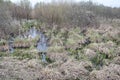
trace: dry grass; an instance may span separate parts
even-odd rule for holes
[[[68,60],[69,56],[68,57],[67,53],[47,53],[47,56],[53,61],[63,61],[64,62]]]
[[[0,70],[0,73],[4,74],[4,76],[7,75],[11,80],[11,75],[8,74],[11,74],[15,77],[18,78],[20,78],[24,80],[113,80],[119,80],[120,78],[120,61],[119,57],[120,53],[119,40],[119,31],[110,26],[107,26],[108,28],[105,27],[105,25],[101,25],[101,28],[97,29],[91,29],[87,30],[86,35],[81,35],[80,30],[79,28],[74,29],[70,29],[73,30],[69,32],[69,35],[67,40],[65,44],[65,46],[59,44],[62,40],[62,42],[64,41],[60,38],[62,34],[60,33],[64,33],[64,31],[58,32],[57,39],[53,39],[53,43],[55,42],[55,44],[53,44],[48,48],[47,56],[47,60],[51,60],[52,62],[45,64],[43,64],[41,60],[36,57],[37,55],[38,57],[38,51],[34,48],[20,50],[16,51],[20,53],[18,54],[23,54],[25,53],[32,54],[33,58],[27,59],[27,58],[20,60],[15,57],[10,56],[8,56],[12,58],[3,58],[2,63],[0,63],[0,66],[2,70]],[[91,43],[85,46],[81,45],[82,44],[84,43],[87,37],[90,37]],[[70,48],[72,49],[71,53],[74,53],[71,55],[68,54],[70,51],[65,50],[65,47]],[[84,57],[81,59],[77,59],[75,58],[76,54],[78,54],[77,57]],[[28,44],[20,42],[24,45],[23,46]],[[97,70],[97,67],[100,66],[99,70]],[[78,48],[78,51],[75,49]],[[13,69],[10,72],[9,70]],[[20,56],[18,55],[16,54],[16,56]],[[19,44],[20,46],[22,45],[20,44]],[[94,59],[94,61],[91,60]],[[102,64],[102,65],[99,64],[103,63]],[[53,37],[56,38],[55,36]],[[105,53],[105,57],[104,55]],[[107,54],[107,58],[106,56]],[[97,62],[98,60],[98,64]],[[7,72],[8,69],[8,73]]]
[[[120,78],[120,65],[113,64],[109,64],[111,65],[105,67],[101,70],[97,71],[94,71],[90,73],[90,80],[119,80]]]
[[[57,71],[59,70],[47,68],[43,68],[40,75],[39,80],[63,80],[63,76],[60,74],[61,73]]]
[[[72,80],[81,79],[85,80],[89,77],[87,77],[89,73],[80,63],[80,62],[72,60],[70,60],[60,66],[59,70],[64,77],[64,80]]]

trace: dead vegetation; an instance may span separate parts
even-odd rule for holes
[[[12,14],[2,12],[3,8],[7,5],[2,6],[4,2],[6,5],[8,3],[0,0],[0,20],[7,22],[4,26],[1,21],[0,25],[0,80],[119,80],[120,78],[120,31],[119,8],[116,9],[104,6],[94,4],[90,2],[73,3],[73,4],[68,3],[52,4],[54,3],[48,4],[36,4],[35,8],[32,11],[30,4],[27,5],[28,1],[25,2],[23,1],[18,5],[11,3],[10,10],[5,8],[5,10],[12,11]],[[40,52],[36,48],[39,35],[34,39],[28,38],[28,32],[32,25],[39,31],[43,32],[47,37],[48,44],[48,48],[45,60],[48,62],[42,62],[41,55],[37,54]],[[12,54],[9,53],[8,39],[11,32],[15,34],[13,47],[15,50]],[[14,19],[19,22],[21,22],[16,25],[12,26],[12,28],[5,25],[8,24],[10,19]],[[101,17],[106,17],[104,18],[101,21]],[[118,11],[113,14],[114,11]],[[26,18],[28,20],[22,20]],[[115,14],[119,17],[114,16]],[[109,11],[105,13],[108,9]],[[5,16],[1,16],[1,14],[4,15]]]
[[[70,44],[71,45],[72,44],[73,46],[69,46],[70,50],[66,50],[64,46],[63,48],[63,45],[51,45],[48,50],[47,57],[47,59],[48,63],[44,64],[38,57],[37,50],[33,47],[30,48],[32,50],[27,49],[23,50],[17,49],[16,52],[10,55],[3,55],[3,53],[0,53],[2,57],[0,59],[0,79],[10,79],[17,80],[15,79],[32,80],[77,80],[107,80],[111,79],[115,80],[119,80],[120,76],[119,65],[120,64],[119,55],[120,50],[119,47],[119,42],[117,42],[117,40],[120,38],[116,38],[116,41],[113,40],[107,40],[108,38],[112,38],[109,36],[105,37],[104,40],[96,42],[98,40],[92,38],[91,31],[97,33],[104,32],[103,35],[108,33],[112,31],[110,30],[104,33],[105,27],[102,31],[102,27],[100,31],[100,29],[91,29],[87,30],[86,35],[79,35],[80,30],[73,29],[73,31],[75,30],[74,34],[71,34],[71,32],[68,33],[72,35],[67,36],[70,38],[67,41],[66,46]],[[88,44],[84,45],[80,44],[76,46],[75,44],[77,43],[78,44],[80,40],[81,39],[85,39],[89,34],[90,39],[92,42]],[[118,35],[119,31],[117,34],[117,28],[115,34],[114,33],[111,35]],[[104,36],[100,35],[99,34],[100,38]],[[75,40],[74,38],[75,36]]]

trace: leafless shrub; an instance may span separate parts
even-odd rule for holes
[[[10,13],[8,9],[8,6],[3,2],[1,3],[0,4],[0,27],[1,37],[3,37],[10,32],[10,29],[7,28],[10,28],[10,22],[11,18]]]
[[[0,38],[8,38],[9,34],[12,33],[16,33],[17,35],[18,31],[18,25],[16,25],[12,22],[14,22],[11,15],[11,11],[9,10],[10,4],[7,2],[1,2],[0,5]]]

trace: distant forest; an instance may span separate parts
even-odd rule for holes
[[[120,19],[120,8],[114,7],[115,8],[109,7],[95,3],[91,2],[92,1],[85,2],[81,2],[77,3],[73,2],[61,2],[63,1],[58,2],[46,3],[37,3],[33,8],[29,0],[22,0],[18,3],[12,3],[11,1],[5,0],[0,0],[0,34],[1,36],[5,36],[11,33],[12,32],[17,33],[18,31],[18,26],[15,26],[13,23],[13,21],[32,20],[36,20],[45,23],[49,24],[66,25],[71,25],[81,27],[92,27],[90,26],[94,27],[99,26],[99,19],[111,20],[111,21],[115,19]]]

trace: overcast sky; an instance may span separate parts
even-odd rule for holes
[[[120,0],[91,0],[91,1],[101,4],[108,6],[115,7],[120,7]],[[38,2],[51,2],[53,0],[30,0],[32,4],[33,5],[34,5]],[[19,0],[11,0],[12,2],[16,2],[14,3],[21,1]],[[74,0],[78,2],[81,1],[89,1],[87,0]]]

